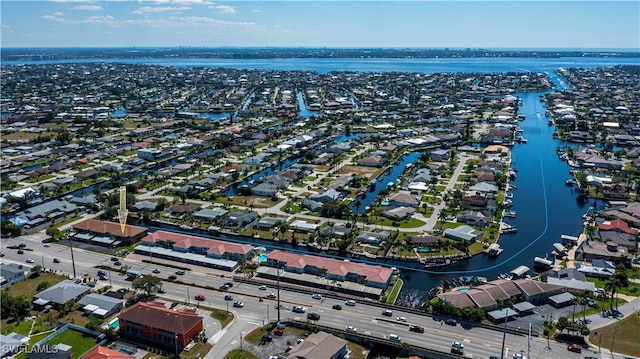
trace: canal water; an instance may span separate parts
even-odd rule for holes
[[[508,209],[516,212],[516,218],[505,218],[505,222],[517,227],[518,231],[513,234],[500,235],[499,245],[505,250],[499,257],[490,257],[483,254],[477,255],[468,260],[437,269],[409,269],[401,271],[405,284],[399,303],[407,305],[416,305],[427,297],[424,293],[444,280],[470,275],[484,276],[489,280],[495,279],[500,273],[507,273],[521,265],[533,268],[533,260],[535,256],[552,258],[553,243],[560,242],[563,234],[577,236],[583,231],[582,216],[592,205],[598,209],[605,204],[599,201],[581,199],[573,188],[565,185],[565,181],[571,177],[569,173],[570,167],[556,156],[556,147],[567,145],[552,137],[555,127],[548,125],[548,119],[544,114],[546,109],[538,97],[544,93],[522,93],[517,95],[521,100],[520,113],[526,116],[519,124],[528,142],[523,144],[516,143],[512,149],[512,167],[518,170],[516,180],[509,181],[519,189],[509,191],[513,194],[513,206]],[[533,269],[528,273],[534,275]]]

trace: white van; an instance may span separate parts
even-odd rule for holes
[[[401,337],[395,334],[390,334],[389,337],[390,341],[391,340],[400,342],[401,341]]]

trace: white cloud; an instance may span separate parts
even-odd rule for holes
[[[71,7],[68,9],[73,10],[80,10],[93,11],[97,11],[102,10],[102,6],[96,5],[81,5],[77,6]]]
[[[191,9],[192,8],[184,6],[182,7],[175,7],[167,6],[161,7],[143,6],[132,12],[134,14],[155,13],[171,11],[182,11]]]
[[[262,11],[262,7],[258,7],[260,8],[256,8],[251,11],[254,13],[261,13]]]
[[[93,1],[91,0],[52,0],[53,2],[62,3],[93,3]]]
[[[0,26],[4,29],[11,29],[11,27],[9,25],[3,24]]]
[[[218,13],[228,14],[232,14],[236,13],[236,11],[235,7],[224,5],[214,5],[216,6],[208,7],[217,10]]]
[[[60,12],[54,12],[54,14],[52,15],[59,17],[64,16],[64,13]]]

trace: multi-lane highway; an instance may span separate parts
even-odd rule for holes
[[[356,333],[387,339],[392,334],[400,335],[402,342],[445,352],[450,352],[452,340],[464,343],[464,357],[475,358],[499,357],[503,339],[503,332],[484,328],[447,325],[428,316],[405,311],[400,307],[393,309],[392,317],[382,316],[382,308],[367,301],[360,301],[354,306],[346,306],[344,299],[329,297],[314,299],[311,292],[303,293],[280,290],[281,309],[279,315],[280,320],[294,319],[306,320],[306,314],[312,312],[320,314],[319,324],[341,330],[350,325],[358,329]],[[278,319],[276,300],[267,299],[259,300],[271,292],[278,293],[273,285],[262,291],[256,284],[237,283],[227,292],[246,305],[242,308],[234,308],[231,301],[224,301],[224,293],[218,290],[204,290],[205,286],[216,288],[230,280],[217,273],[206,273],[202,271],[187,271],[178,278],[186,285],[165,281],[163,297],[170,301],[181,301],[234,311],[237,320],[219,333],[209,333],[211,342],[220,347],[230,348],[239,345],[237,338],[263,324]],[[70,247],[54,244],[45,247],[41,241],[44,235],[32,236],[2,240],[3,261],[25,264],[27,259],[33,259],[34,263],[59,272],[73,274]],[[586,355],[595,355],[587,349],[580,354],[567,351],[566,345],[543,339],[507,334],[505,342],[505,358],[511,358],[514,353],[521,353],[530,358],[582,358]],[[110,256],[90,251],[75,248],[73,252],[75,263],[76,277],[82,278],[85,274],[92,278],[97,278],[97,265],[115,266]],[[166,278],[174,273],[175,269],[157,264],[143,263],[137,260],[122,258],[122,266],[139,270],[144,274],[151,274]],[[110,285],[116,288],[130,288],[131,284],[124,275],[112,271],[109,280],[98,281],[97,286]],[[409,331],[409,324],[418,324],[426,329],[423,333]],[[213,349],[206,358],[224,358],[224,353]],[[27,245],[22,255],[15,249],[8,249],[7,246],[18,246],[21,242]],[[307,313],[293,313],[292,308],[296,305],[304,306]],[[204,295],[206,300],[198,302],[193,298],[197,295]],[[342,310],[333,309],[334,304],[342,304]],[[397,317],[406,317],[406,322],[398,321]],[[152,274],[153,269],[159,269],[160,273]],[[54,258],[60,259],[60,263],[54,263]],[[190,287],[189,283],[198,283]]]

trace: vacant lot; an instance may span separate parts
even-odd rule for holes
[[[363,178],[372,179],[375,175],[381,171],[381,169],[372,167],[360,166],[346,165],[341,168],[336,174],[343,175],[352,175],[354,174]]]

